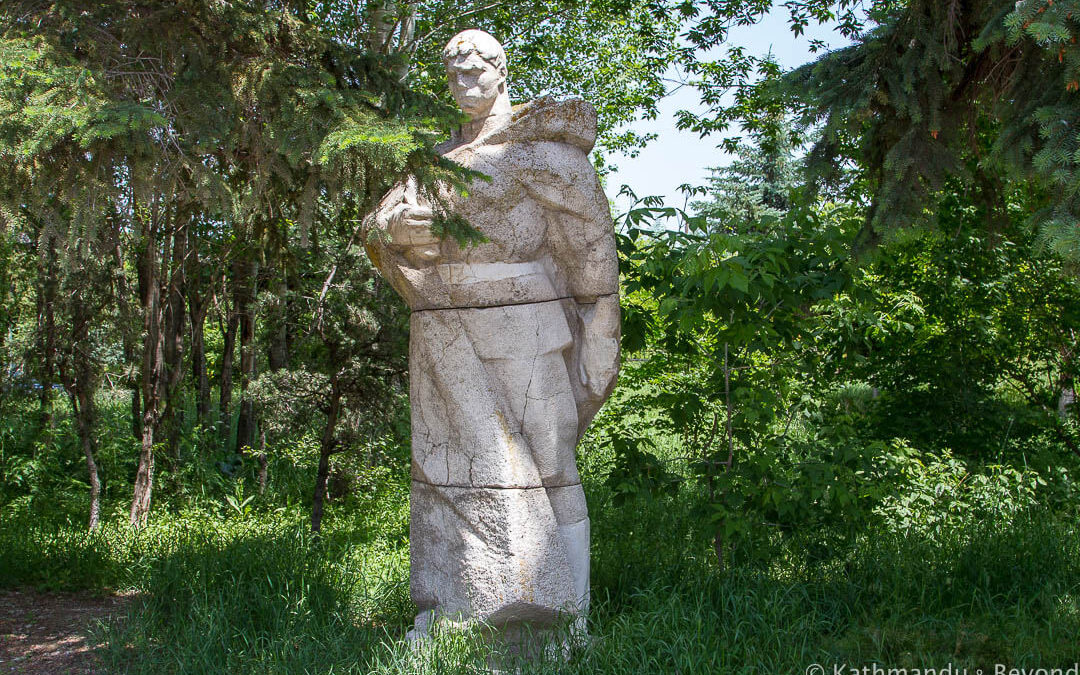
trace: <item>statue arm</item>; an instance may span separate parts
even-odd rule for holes
[[[533,175],[527,185],[530,195],[548,210],[548,239],[553,259],[575,301],[577,325],[574,353],[571,360],[571,369],[575,379],[582,431],[610,393],[618,373],[620,328],[618,260],[609,206],[593,167],[584,152],[578,152],[562,171],[544,171],[542,176]]]
[[[617,295],[619,286],[618,265],[612,221],[608,204],[592,166],[587,164],[588,172],[575,178],[573,172],[568,176],[548,175],[554,178],[553,185],[529,186],[530,194],[544,205],[548,213],[548,239],[553,258],[564,276],[570,292],[580,303],[591,303],[601,296]]]

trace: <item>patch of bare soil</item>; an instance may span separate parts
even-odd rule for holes
[[[122,612],[127,604],[133,599],[132,595],[97,596],[85,593],[65,594],[41,593],[31,590],[0,591],[0,675],[99,675],[105,673],[96,652],[100,647],[88,635],[99,621]]]

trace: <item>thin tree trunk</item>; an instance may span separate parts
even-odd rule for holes
[[[273,286],[276,299],[273,305],[273,311],[268,317],[269,329],[268,364],[270,372],[276,372],[288,366],[289,341],[288,326],[288,297],[289,281],[288,270],[284,253],[284,247],[278,239],[274,248]],[[259,486],[260,494],[264,492],[268,479],[268,462],[266,428],[259,428],[259,450],[257,455]]]
[[[84,391],[82,386],[69,390],[69,397],[76,422],[77,432],[85,460],[89,477],[90,493],[90,500],[88,529],[92,531],[99,527],[101,486],[98,469],[95,458],[96,452],[96,442],[93,431],[95,413],[93,403],[93,393]]]
[[[191,355],[192,375],[196,391],[196,411],[198,422],[205,427],[210,423],[211,399],[211,390],[207,371],[205,337],[205,323],[210,304],[209,300],[213,295],[209,292],[203,293],[199,267],[198,244],[197,238],[190,247],[188,258],[187,286],[186,291],[191,333]]]
[[[139,374],[137,339],[135,332],[130,299],[131,291],[125,272],[123,248],[119,240],[119,234],[115,229],[112,233],[113,241],[111,245],[116,273],[114,280],[114,290],[121,327],[122,352],[126,371],[125,377],[131,390],[130,414],[131,430],[136,441],[141,441],[142,416],[141,409],[141,390]]]
[[[168,454],[175,462],[179,462],[179,443],[183,422],[183,414],[181,398],[181,386],[183,379],[184,331],[186,321],[185,282],[185,259],[187,252],[187,223],[181,223],[173,234],[172,251],[164,310],[163,349],[165,384],[163,395],[164,408],[160,425],[166,437]]]
[[[268,344],[267,360],[270,371],[274,372],[288,366],[288,309],[289,271],[283,241],[284,235],[274,237],[269,273],[270,282],[275,298],[271,312],[267,312]],[[279,234],[277,230],[273,230],[275,235]]]
[[[199,422],[204,425],[209,424],[211,404],[211,391],[207,369],[205,339],[205,320],[207,312],[207,305],[196,303],[190,307],[192,376],[196,386],[196,411]]]
[[[68,395],[80,445],[87,467],[90,489],[88,529],[95,530],[99,524],[101,487],[96,459],[96,441],[94,436],[95,414],[94,400],[98,379],[91,353],[89,330],[94,312],[78,288],[73,295],[68,298],[70,312],[69,341],[65,345],[63,356],[59,361],[58,375]]]
[[[734,439],[732,425],[732,404],[730,382],[731,370],[729,360],[729,343],[724,343],[724,384],[725,406],[725,436],[727,441],[728,451],[727,459],[723,464],[725,471],[732,471],[734,458]],[[725,544],[723,536],[723,521],[717,525],[714,535],[714,550],[716,554],[718,565],[722,568],[725,563]],[[714,465],[709,464],[709,481],[710,501],[715,501]]]
[[[335,433],[341,406],[341,392],[338,383],[334,382],[332,387],[326,422],[320,441],[320,455],[313,498],[311,521],[312,531],[318,533],[321,529],[321,523],[324,511],[324,503],[327,491],[327,486],[330,470],[330,458],[336,452]]]
[[[43,232],[41,236],[47,238],[45,259],[39,267],[39,283],[37,287],[37,330],[35,350],[39,359],[37,377],[39,389],[38,435],[44,440],[45,447],[51,447],[54,422],[53,407],[53,387],[56,370],[56,340],[55,307],[58,288],[56,261],[56,241],[53,235]]]
[[[219,387],[219,418],[221,426],[221,438],[227,441],[231,428],[231,404],[233,384],[233,368],[236,338],[239,322],[239,317],[234,303],[227,312],[226,324],[224,328],[224,340]]]
[[[239,263],[240,272],[237,282],[237,294],[236,303],[240,324],[240,378],[241,399],[237,425],[236,454],[247,455],[255,443],[256,428],[253,402],[246,392],[256,374],[255,331],[256,327],[255,306],[255,288],[258,263],[250,259]]]
[[[269,338],[268,363],[270,371],[276,371],[286,367],[288,363],[287,300],[287,284],[285,280],[280,279],[276,289],[277,300]]]
[[[260,495],[264,494],[267,486],[268,478],[268,458],[266,450],[266,434],[265,429],[262,429],[260,434],[259,451],[257,456],[258,470],[258,492]]]
[[[98,468],[94,458],[94,452],[92,447],[87,445],[84,439],[83,444],[84,457],[86,461],[90,484],[90,506],[88,528],[91,532],[99,527],[101,484],[99,478]],[[86,438],[90,438],[88,434]]]
[[[130,523],[134,528],[146,525],[151,503],[154,472],[154,432],[158,422],[164,373],[164,333],[162,329],[162,317],[160,275],[155,223],[140,219],[143,227],[142,248],[140,252],[140,298],[142,307],[145,339],[143,353],[141,383],[143,402],[143,418],[139,459],[130,514]]]

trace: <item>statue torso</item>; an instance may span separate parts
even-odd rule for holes
[[[567,118],[566,111],[579,103],[563,104],[542,100],[525,106],[527,112],[510,120],[508,124],[469,143],[450,143],[438,148],[444,157],[490,178],[473,180],[464,196],[447,187],[442,190],[441,199],[488,240],[480,244],[461,246],[450,236],[438,245],[438,255],[431,265],[398,267],[401,282],[395,284],[413,309],[494,306],[548,301],[569,297],[566,280],[553,259],[549,241],[554,216],[550,193],[559,193],[558,186],[580,171],[592,172],[586,147],[591,148],[592,136],[584,140],[560,130],[560,123]]]
[[[509,142],[495,145],[475,144],[459,146],[445,153],[445,157],[473,170],[490,176],[490,180],[477,179],[472,181],[468,195],[452,193],[445,195],[453,210],[461,215],[489,241],[464,248],[451,241],[445,243],[443,249],[443,262],[524,262],[535,260],[545,255],[545,241],[548,228],[543,206],[528,193],[521,173],[522,155],[533,152],[537,144]]]

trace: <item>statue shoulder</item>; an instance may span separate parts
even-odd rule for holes
[[[595,110],[591,104],[581,99],[558,101],[551,97],[542,97],[513,108],[511,121],[508,125],[485,140],[489,143],[518,142],[550,142],[563,143],[579,149],[587,154],[591,151],[595,143],[597,131],[597,120]]]

